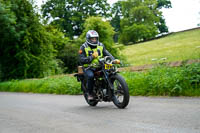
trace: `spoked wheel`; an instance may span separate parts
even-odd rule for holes
[[[130,98],[129,94],[128,87],[124,79],[120,75],[116,74],[117,75],[113,75],[111,78],[111,82],[114,88],[114,92],[113,103],[119,108],[124,108],[128,105],[129,101],[129,96]]]
[[[94,100],[90,100],[92,101],[88,100],[88,94],[85,90],[82,84],[81,83],[81,87],[83,91],[84,95],[84,97],[87,103],[91,106],[96,106],[98,103],[98,101]]]

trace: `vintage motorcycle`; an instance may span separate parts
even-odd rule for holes
[[[94,86],[93,90],[94,100],[88,100],[88,95],[86,85],[87,80],[85,76],[84,75],[84,69],[88,69],[79,66],[79,72],[73,76],[77,77],[77,81],[80,82],[81,82],[81,88],[83,92],[86,102],[91,106],[95,106],[99,103],[98,102],[106,101],[104,102],[111,102],[111,101],[119,108],[124,108],[128,105],[129,101],[129,92],[127,84],[122,76],[119,75],[118,72],[117,68],[115,63],[110,56],[106,56],[106,57],[99,59],[99,65],[94,67],[96,68],[96,70],[94,74]],[[95,66],[90,66],[87,68],[93,67]]]

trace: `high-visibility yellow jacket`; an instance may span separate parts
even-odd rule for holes
[[[87,66],[91,64],[96,65],[98,65],[98,61],[99,59],[104,57],[105,56],[111,56],[113,59],[114,61],[114,57],[106,50],[105,46],[101,43],[98,44],[97,47],[92,47],[85,42],[80,48],[79,53],[79,60],[80,64],[84,66],[85,67],[89,67]],[[97,58],[93,58],[92,55],[96,50],[98,52],[98,56]]]

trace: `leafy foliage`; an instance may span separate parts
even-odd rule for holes
[[[200,96],[200,63],[196,63],[194,64],[176,68],[171,68],[162,66],[158,67],[146,72],[122,72],[121,74],[125,79],[128,85],[129,89],[130,95],[134,96],[138,95],[147,96],[153,95],[160,96]],[[73,77],[66,75],[60,75],[62,76],[50,77],[41,79],[27,80],[17,80],[6,82],[0,82],[0,91],[23,92],[45,93],[56,94],[81,94],[80,83],[76,81],[75,77]]]
[[[58,55],[58,59],[59,59],[64,63],[63,68],[65,73],[68,72],[66,73],[71,73],[76,71],[77,69],[79,57],[78,59],[78,53],[80,46],[82,43],[83,42],[79,39],[75,40],[71,40],[66,43],[63,49],[59,51]]]
[[[18,78],[22,78],[43,77],[49,75],[54,74],[59,71],[58,63],[56,59],[55,61],[56,51],[52,43],[52,36],[48,33],[43,25],[39,21],[39,14],[35,13],[32,6],[30,2],[26,0],[1,0],[0,3],[1,4],[0,9],[2,13],[0,13],[1,25],[6,28],[1,28],[0,31],[3,37],[0,40],[1,44],[0,45],[1,48],[0,53],[1,54],[0,58],[1,70],[3,74],[2,77],[3,79]]]
[[[165,20],[160,9],[165,8],[171,8],[171,4],[170,0],[127,0],[125,1],[119,1],[113,5],[112,10],[113,17],[112,18],[111,23],[117,32],[120,31],[120,42],[127,44],[130,42],[134,43],[140,41],[144,41],[150,39],[154,37],[158,34],[168,32],[168,29],[166,25]],[[139,35],[136,33],[140,32]],[[116,37],[115,40],[117,39]]]
[[[138,0],[128,0],[122,2],[122,12],[124,17],[121,21],[121,27],[122,31],[121,32],[120,41],[127,44],[129,42],[135,42],[133,43],[140,41],[147,40],[154,37],[158,34],[158,28],[154,25],[157,23],[159,23],[159,17],[155,14],[160,14],[160,13],[157,9],[157,1],[155,0],[142,0],[144,1]],[[138,33],[139,31],[139,35],[137,35]]]
[[[75,0],[48,0],[42,7],[42,12],[45,17],[51,19],[51,24],[41,24],[41,17],[34,9],[33,5],[33,0],[0,0],[0,23],[1,27],[0,32],[1,37],[0,40],[0,80],[40,77],[57,74],[64,72],[73,72],[76,68],[78,58],[77,56],[77,52],[80,46],[84,41],[86,32],[91,29],[98,31],[100,35],[100,40],[115,57],[119,58],[119,54],[113,41],[113,34],[116,41],[120,32],[122,33],[121,38],[122,42],[145,40],[157,34],[156,29],[157,27],[161,31],[166,31],[165,22],[160,13],[153,9],[148,8],[153,2],[146,0],[141,4],[136,4],[134,8],[127,4],[127,2],[135,2],[130,0],[122,2],[117,2],[110,12],[110,6],[106,0],[85,0],[81,1]],[[140,21],[136,22],[133,16],[139,16],[141,11],[147,14],[150,10],[159,17],[156,17],[151,14],[145,16],[148,22],[144,23]],[[157,9],[161,9],[162,7],[169,8],[171,4],[169,0],[157,0],[158,2]],[[111,24],[114,28],[114,31],[110,24],[99,17],[93,17],[96,16],[102,16],[106,18],[110,17],[113,13]],[[76,36],[78,36],[82,36],[78,39],[69,40]],[[151,24],[159,21],[157,26]],[[120,27],[120,20],[123,19]],[[136,40],[131,40],[134,36]]]
[[[72,95],[77,94],[81,94],[80,83],[75,81],[77,80],[73,77],[62,75],[63,76],[55,77],[50,77],[41,79],[27,80],[16,80],[4,82],[0,83],[0,91],[20,92],[25,92],[40,93],[59,94],[70,94]]]
[[[112,18],[110,24],[111,22],[112,27],[114,27],[114,31],[116,32],[114,36],[114,41],[117,42],[118,40],[120,28],[120,21],[122,18],[123,17],[122,12],[122,5],[120,1],[119,1],[115,3],[114,3],[112,8],[111,9]]]
[[[158,3],[157,6],[158,9],[165,8],[171,8],[172,7],[171,2],[170,0],[157,0]]]
[[[68,37],[65,37],[64,33],[60,31],[55,27],[51,25],[46,25],[45,28],[47,32],[48,32],[52,42],[54,49],[59,52],[59,51],[63,50],[63,49],[65,46],[70,40]]]
[[[159,15],[160,23],[157,23],[156,25],[158,28],[160,33],[164,33],[168,32],[168,27],[166,25],[165,19],[162,14]],[[157,3],[157,9],[159,10],[163,8],[171,8],[172,6],[171,5],[171,1],[169,0],[157,0],[158,5]]]
[[[120,21],[123,16],[122,13],[122,5],[120,1],[119,1],[115,3],[114,3],[112,8],[111,9],[112,19],[111,20],[111,24],[114,28],[114,29],[117,33],[120,29]]]
[[[165,95],[174,96],[199,96],[200,94],[200,63],[196,63],[194,64],[181,67],[173,68],[161,66],[153,69],[147,72],[138,73],[134,72],[124,72],[123,75],[125,77],[129,87],[131,95],[142,95],[146,96],[151,95],[158,95],[167,96]]]
[[[106,0],[48,0],[42,7],[42,11],[44,16],[47,18],[51,18],[55,19],[51,22],[51,24],[56,25],[68,36],[71,38],[73,38],[73,36],[78,36],[82,33],[83,29],[83,25],[86,19],[90,16],[101,16],[108,17],[109,15],[107,12],[109,11],[110,7]]]

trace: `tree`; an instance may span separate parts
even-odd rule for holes
[[[118,57],[118,52],[117,50],[113,48],[114,44],[113,39],[114,32],[113,28],[110,24],[109,22],[105,21],[105,18],[103,21],[103,18],[99,17],[90,17],[85,21],[84,25],[84,29],[83,32],[79,38],[73,40],[69,40],[65,45],[65,46],[58,54],[58,59],[62,60],[64,63],[64,72],[73,72],[77,70],[78,60],[79,60],[78,56],[78,52],[80,48],[81,44],[83,44],[85,41],[86,33],[90,30],[92,29],[97,31],[99,34],[100,42],[102,42],[105,46],[108,51],[112,53],[113,56]]]
[[[166,23],[163,15],[162,14],[161,12],[159,17],[160,21],[159,24],[158,22],[156,26],[158,27],[159,31],[159,33],[164,33],[168,32],[168,26],[167,28]],[[160,10],[163,8],[171,8],[172,6],[171,5],[171,1],[169,0],[157,0],[158,5],[157,3],[157,9]]]
[[[0,0],[0,28],[1,26],[0,33],[0,37],[1,35],[0,42],[0,78],[2,78],[4,77],[4,73],[5,69],[6,69],[4,65],[5,61],[4,57],[7,56],[9,56],[7,52],[12,49],[7,46],[6,48],[6,44],[9,42],[13,42],[11,41],[15,40],[16,36],[13,35],[17,35],[15,28],[16,20],[16,18],[14,14],[10,9],[10,3],[2,0]]]
[[[122,12],[122,6],[121,1],[117,1],[119,2],[114,3],[112,8],[111,9],[112,18],[110,24],[111,22],[112,27],[114,27],[114,30],[116,33],[114,36],[115,43],[116,41],[117,43],[120,29],[120,21],[122,18],[123,17]]]
[[[0,51],[1,49],[0,53],[1,57],[0,55],[1,58],[3,54],[3,51],[2,51],[4,47],[3,48],[3,44],[8,43],[6,42],[11,41],[17,36],[17,33],[15,27],[16,21],[16,17],[14,13],[14,12],[11,11],[10,8],[11,5],[10,2],[6,2],[2,0],[0,0],[0,27],[1,25],[0,34],[1,38],[0,39]],[[16,36],[12,36],[12,35],[16,35]]]
[[[147,8],[148,6],[152,15],[157,16],[157,20],[158,20],[155,24],[158,29],[158,33],[156,34],[160,34],[163,33],[168,32],[168,28],[166,25],[165,20],[162,14],[161,9],[164,8],[171,8],[171,4],[170,0],[158,0],[154,1],[155,6],[154,4],[154,9],[149,7],[153,6],[152,3],[148,3],[148,1],[145,2],[144,0],[134,1],[136,0],[128,0],[124,1],[119,1],[113,4],[113,6],[111,11],[112,13],[112,17],[111,24],[115,29],[116,32],[118,32],[122,33],[122,30],[125,28],[120,27],[120,22],[125,24],[128,24],[124,21],[129,21],[129,19],[128,19],[131,13],[132,8],[139,6],[146,5]],[[124,35],[123,39],[121,37],[121,40],[123,40],[129,37],[125,37]],[[141,14],[146,12],[142,12],[143,9],[141,9]],[[133,26],[131,29],[133,30]],[[139,40],[143,40],[145,39],[141,39]],[[127,31],[127,30],[128,29],[124,30]],[[156,3],[157,1],[157,4],[155,4]],[[144,10],[146,10],[145,8]],[[139,14],[138,16],[140,16]],[[137,17],[136,15],[135,17]],[[129,25],[125,25],[127,26]],[[151,30],[150,28],[149,30]],[[124,22],[121,22],[122,21]],[[155,30],[155,27],[154,28]],[[116,37],[115,38],[116,40]]]
[[[171,8],[172,6],[171,5],[171,1],[169,0],[157,0],[158,3],[157,6],[158,9],[167,8]]]
[[[196,25],[199,27],[200,27],[200,22]],[[200,12],[197,13],[200,15]],[[200,18],[199,17],[199,19],[200,19]]]
[[[74,35],[75,36],[79,36],[82,33],[83,29],[83,25],[86,19],[90,16],[101,16],[108,17],[109,15],[107,12],[109,11],[110,7],[106,0],[48,0],[42,7],[43,16],[45,16],[48,20],[48,18],[52,18],[51,24],[55,25],[61,29],[64,33],[72,39]]]
[[[53,46],[51,36],[40,22],[38,14],[34,12],[33,8],[31,4],[28,0],[0,0],[0,23],[2,28],[0,30],[1,37],[0,42],[0,60],[1,72],[4,75],[0,78],[7,79],[32,78],[35,77],[43,77],[48,75],[55,74],[59,67],[56,58],[55,60],[56,52]]]
[[[122,2],[122,12],[124,17],[121,21],[121,30],[120,41],[126,44],[129,42],[133,42],[134,43],[140,41],[144,41],[154,37],[158,34],[158,29],[156,26],[157,23],[159,23],[159,17],[158,17],[160,13],[157,9],[157,1],[155,0],[128,0]]]
[[[68,72],[66,73],[71,73],[76,71],[77,69],[79,57],[78,59],[78,52],[80,48],[80,46],[82,43],[83,42],[79,39],[75,39],[77,40],[69,40],[65,45],[63,49],[59,51],[57,58],[61,60],[64,64],[63,65],[63,69],[65,73]]]
[[[64,33],[60,31],[55,27],[51,25],[46,25],[45,28],[47,32],[48,32],[51,39],[51,41],[55,50],[59,53],[59,51],[63,50],[63,49],[68,42],[69,44],[70,39],[67,37],[65,37]]]
[[[111,9],[112,19],[111,20],[111,24],[114,28],[114,31],[117,32],[120,30],[120,18],[121,20],[123,16],[122,11],[122,6],[121,1],[117,1],[119,2],[114,3]]]

